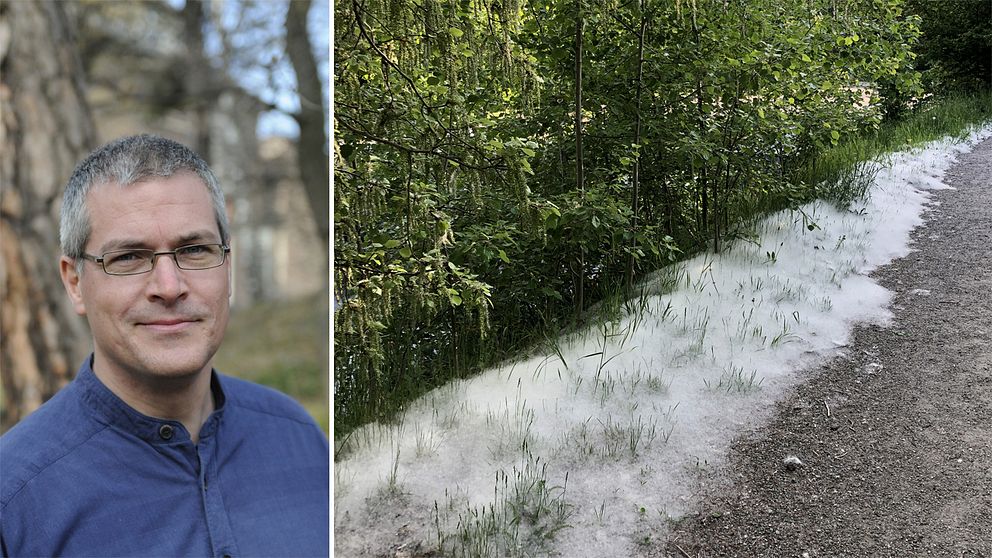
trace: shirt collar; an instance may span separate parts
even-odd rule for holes
[[[93,353],[83,363],[74,381],[80,391],[82,399],[101,422],[132,434],[152,444],[167,444],[190,440],[190,436],[183,425],[178,421],[155,418],[142,414],[128,405],[101,382],[92,369]],[[201,440],[214,434],[222,418],[226,400],[219,375],[215,370],[211,370],[211,390],[215,403],[215,409],[201,428],[199,436]]]

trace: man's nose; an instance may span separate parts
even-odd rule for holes
[[[187,293],[188,288],[184,271],[178,267],[173,254],[167,253],[163,254],[156,254],[153,258],[153,268],[149,273],[148,295],[150,299],[171,303],[183,297]]]

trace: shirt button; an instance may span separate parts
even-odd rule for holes
[[[167,441],[172,439],[174,434],[174,428],[170,425],[164,424],[159,427],[159,434],[162,439]]]

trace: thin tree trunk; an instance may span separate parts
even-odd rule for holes
[[[576,45],[575,80],[575,134],[576,156],[576,185],[584,202],[584,179],[582,137],[582,69],[583,47],[583,30],[584,24],[581,7],[581,0],[576,0],[576,33],[575,37]],[[576,310],[579,314],[584,306],[585,245],[580,243],[576,291]]]
[[[95,144],[93,122],[83,94],[83,71],[63,2],[47,0],[31,2],[5,2],[0,5],[0,36],[10,40],[0,45],[0,61],[4,69],[0,83],[0,253],[0,373],[3,389],[0,430],[5,430],[35,409],[72,378],[72,374],[89,350],[89,337],[84,320],[75,314],[61,283],[57,263],[59,255],[58,219],[62,190],[76,164]]]
[[[183,76],[183,86],[186,99],[192,103],[192,108],[197,116],[194,125],[195,144],[192,146],[194,150],[209,161],[211,156],[210,145],[210,116],[213,100],[217,98],[219,92],[215,85],[214,73],[205,57],[203,27],[206,20],[205,6],[202,0],[188,0],[181,11],[183,26],[183,36],[185,41],[187,70]]]
[[[637,231],[639,211],[640,157],[641,131],[641,96],[643,85],[644,38],[647,22],[647,18],[644,12],[644,0],[640,0],[641,21],[638,36],[638,53],[635,116],[635,131],[634,142],[636,146],[638,156],[634,159],[632,202],[632,230],[633,234],[631,252],[628,258],[626,274],[628,288],[632,287],[634,276],[634,253],[637,249]]]
[[[667,225],[666,234],[671,236],[675,236],[674,221],[674,203],[673,196],[670,189],[669,183],[667,178],[663,176],[662,179],[662,187],[665,200],[665,216]]]
[[[699,227],[702,234],[700,236],[705,242],[709,235],[709,218],[710,210],[709,205],[708,162],[704,158],[698,176],[693,178],[699,181],[697,185],[700,196],[701,210],[701,220]],[[705,141],[707,137],[706,122],[706,115],[704,108],[702,81],[701,76],[697,71],[696,78],[696,101],[698,117],[698,126],[700,137]],[[697,49],[701,49],[700,33],[696,19],[696,14],[694,9],[692,27]]]

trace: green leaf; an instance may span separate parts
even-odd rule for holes
[[[384,245],[384,248],[389,249],[395,248],[401,244],[401,241],[395,239],[391,239],[387,241],[386,241]]]
[[[510,263],[510,261],[507,255],[504,250],[500,249],[498,251],[499,258],[506,263]]]
[[[403,258],[410,258],[412,255],[412,250],[408,247],[403,247],[399,252],[400,256]]]
[[[462,37],[465,33],[463,31],[457,28],[449,28],[448,31],[455,39]]]
[[[832,130],[830,135],[833,140],[838,140],[840,137],[840,133],[836,130]]]
[[[548,287],[541,287],[541,292],[545,295],[554,298],[558,300],[563,300],[562,296],[559,292]]]

